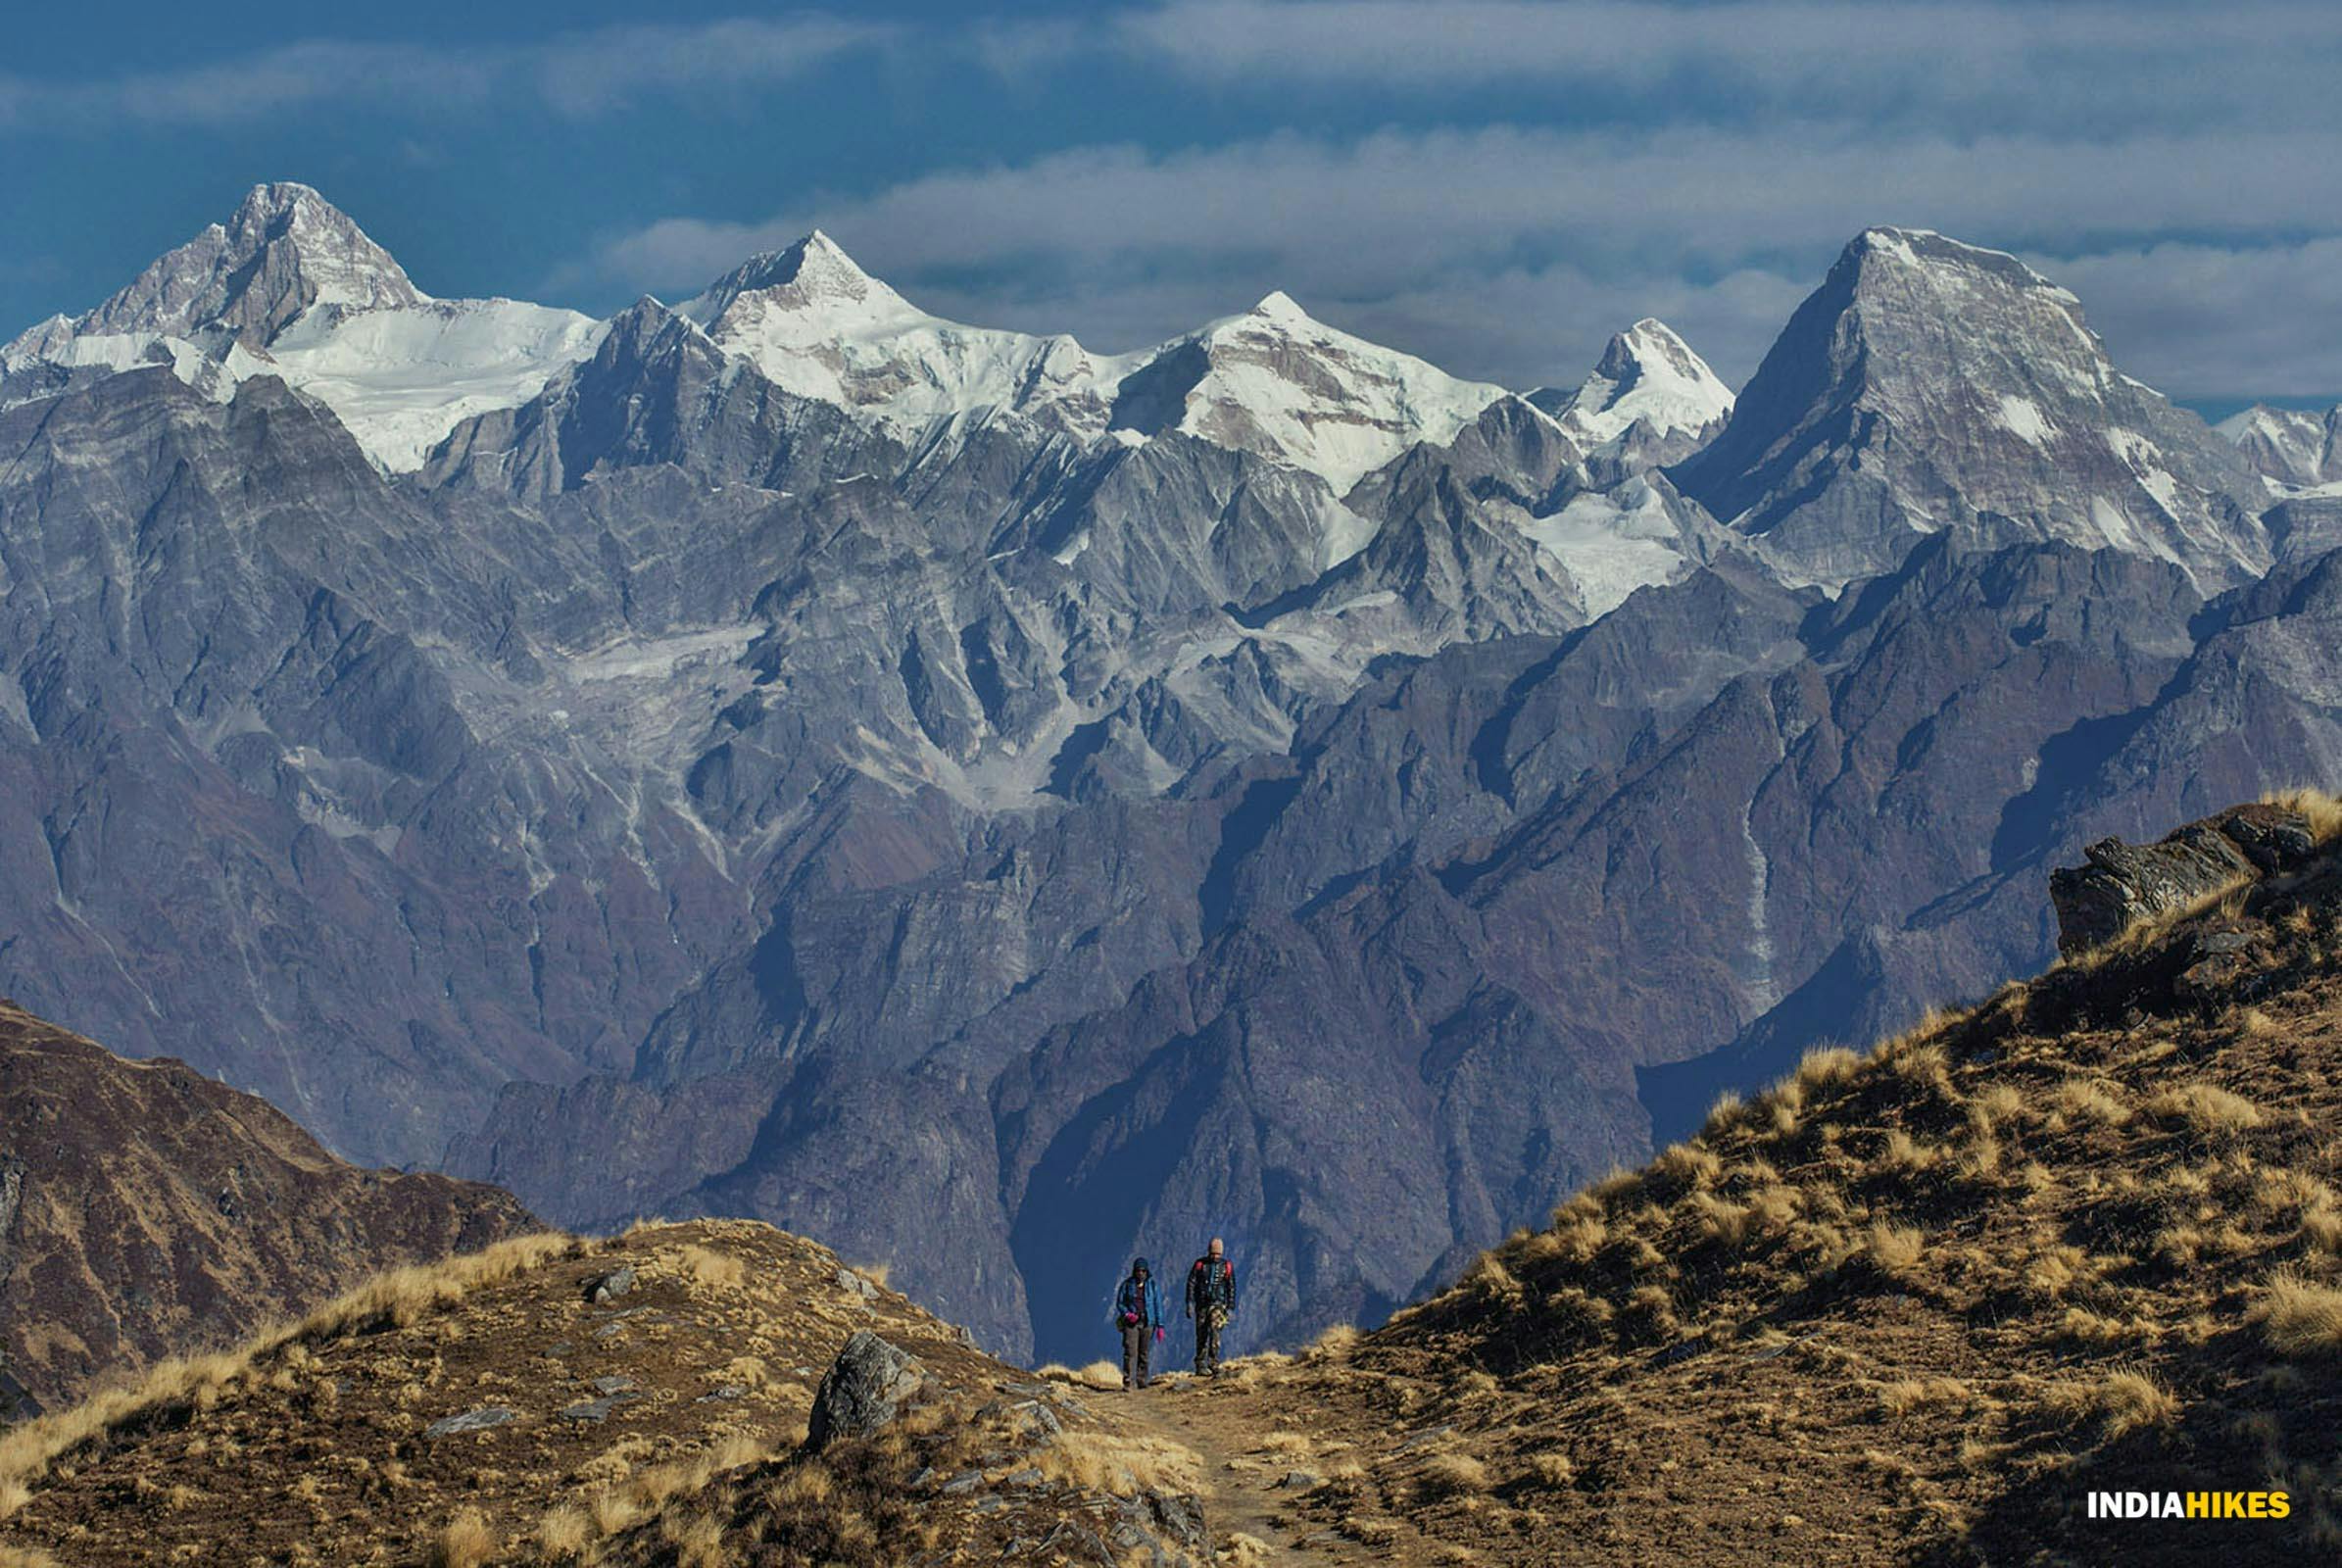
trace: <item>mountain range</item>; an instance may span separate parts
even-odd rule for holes
[[[1914,229],[1857,235],[1737,397],[1664,324],[1635,322],[1575,389],[1506,393],[1318,323],[1286,296],[1127,356],[928,317],[819,234],[745,264],[677,307],[645,297],[605,321],[511,301],[436,301],[315,190],[277,184],[82,317],[40,323],[0,354],[0,991],[133,1054],[172,1054],[271,1100],[343,1154],[494,1179],[564,1224],[714,1213],[761,1217],[866,1258],[1004,1355],[1084,1355],[1127,1256],[1227,1236],[1250,1281],[1240,1347],[1389,1313],[1588,1179],[1696,1121],[1716,1093],[2038,965],[2053,949],[2044,865],[2342,763],[2342,533],[2325,424],[2268,410],[2217,431],[2114,368],[2072,296],[2013,258]]]

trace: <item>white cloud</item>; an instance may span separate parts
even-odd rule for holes
[[[2033,266],[2074,290],[2111,353],[2131,373],[2180,400],[2342,397],[2342,237],[2250,249],[2169,242],[2141,248],[2072,257],[2027,256]]]
[[[742,20],[679,25],[621,25],[559,34],[533,46],[462,48],[327,40],[300,42],[217,63],[75,81],[42,81],[0,74],[0,125],[105,126],[121,122],[213,125],[251,122],[311,104],[363,105],[421,112],[486,104],[508,90],[524,90],[561,114],[600,113],[647,92],[704,94],[785,82],[855,51],[886,47],[902,37],[892,25],[813,14],[778,21]]]
[[[2103,124],[2108,111],[2127,110],[2129,122],[2208,117],[2225,122],[2335,124],[2338,112],[2329,86],[2342,63],[2342,12],[2303,0],[2237,0],[2213,17],[2145,0],[2063,0],[2058,5],[1978,0],[1716,0],[1708,5],[1624,0],[1175,0],[1115,22],[1109,36],[1135,55],[1232,91],[1287,92],[1294,83],[1434,95],[1506,84],[1567,89],[1607,100],[1640,96],[1646,113],[1673,120],[1745,114],[1907,117],[1958,110],[1968,122]]]

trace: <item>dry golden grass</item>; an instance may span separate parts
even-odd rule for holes
[[[470,1292],[497,1284],[574,1251],[580,1244],[568,1236],[547,1233],[507,1240],[480,1251],[432,1264],[402,1267],[379,1276],[299,1322],[267,1331],[231,1351],[161,1362],[128,1388],[96,1396],[80,1405],[0,1432],[0,1486],[30,1487],[57,1456],[145,1411],[183,1404],[201,1412],[216,1407],[223,1390],[237,1384],[265,1382],[268,1375],[255,1370],[259,1360],[291,1347],[306,1356],[306,1346],[378,1326],[407,1326],[430,1311],[454,1304]]]
[[[2265,795],[2263,802],[2295,811],[2306,819],[2312,833],[2320,845],[2329,845],[2342,838],[2342,799],[2322,789],[2312,787],[2297,787]]]
[[[500,1548],[496,1536],[484,1517],[475,1509],[466,1509],[456,1515],[435,1534],[427,1560],[431,1568],[480,1568],[490,1561]]]
[[[1315,1441],[1305,1434],[1287,1430],[1276,1430],[1265,1435],[1256,1446],[1256,1450],[1280,1459],[1295,1459],[1305,1457],[1312,1453],[1316,1446]]]
[[[2342,1289],[2311,1281],[2291,1272],[2274,1275],[2250,1314],[2272,1348],[2287,1356],[2325,1356],[2342,1352]]]
[[[1862,1064],[1863,1058],[1855,1052],[1842,1046],[1816,1047],[1804,1054],[1791,1082],[1801,1091],[1823,1088],[1842,1083],[1853,1076]]]
[[[1577,1478],[1577,1467],[1566,1454],[1554,1451],[1544,1451],[1531,1455],[1528,1464],[1530,1474],[1546,1487],[1558,1489],[1570,1487]]]
[[[1878,1391],[1878,1404],[1887,1414],[1900,1415],[1938,1404],[1965,1403],[1974,1399],[1974,1394],[1969,1385],[1959,1380],[1945,1377],[1928,1377],[1898,1380],[1882,1384]]]
[[[533,1534],[533,1539],[541,1556],[556,1563],[582,1554],[595,1538],[595,1525],[588,1513],[574,1503],[563,1502],[548,1510],[540,1520]]]
[[[2131,1119],[2132,1111],[2124,1102],[2122,1086],[2107,1079],[2068,1079],[2059,1086],[2053,1102],[2057,1111],[2070,1120],[2110,1127],[2121,1127]]]
[[[1890,1130],[1883,1141],[1878,1162],[1882,1169],[1908,1176],[1930,1169],[1946,1158],[1946,1152],[1939,1146],[1920,1143],[1899,1127]]]
[[[2065,1384],[2054,1389],[2049,1396],[2052,1407],[2076,1416],[2094,1416],[2102,1421],[2107,1438],[2114,1439],[2144,1427],[2167,1427],[2176,1421],[2182,1405],[2176,1396],[2152,1374],[2133,1369],[2120,1369],[2089,1382]]]
[[[853,1271],[880,1288],[888,1288],[891,1272],[891,1262],[882,1260],[877,1262],[846,1265]]]
[[[1701,1189],[1711,1185],[1724,1172],[1723,1158],[1706,1145],[1693,1141],[1674,1145],[1661,1152],[1652,1161],[1648,1171],[1651,1176],[1685,1190]]]
[[[1153,1491],[1194,1492],[1200,1486],[1201,1461],[1193,1449],[1157,1437],[1128,1437],[1103,1431],[1084,1429],[1062,1432],[1041,1450],[1035,1465],[1046,1477],[1087,1490],[1101,1491],[1127,1497]]]
[[[0,1568],[61,1568],[56,1559],[47,1553],[36,1549],[0,1545]]]
[[[1232,1532],[1216,1554],[1217,1561],[1233,1568],[1260,1568],[1276,1560],[1275,1550],[1271,1544],[1251,1535],[1242,1532]]]
[[[1417,1475],[1418,1485],[1427,1495],[1435,1497],[1485,1494],[1492,1489],[1494,1481],[1487,1465],[1474,1455],[1457,1452],[1437,1453],[1424,1463]]]
[[[1101,1391],[1117,1391],[1121,1385],[1121,1370],[1119,1364],[1111,1360],[1099,1359],[1077,1369],[1058,1363],[1048,1363],[1036,1369],[1036,1375],[1045,1379],[1072,1384]]]
[[[501,1283],[561,1256],[572,1255],[580,1244],[573,1238],[553,1232],[512,1239],[477,1252],[432,1263],[390,1270],[313,1314],[291,1331],[253,1341],[241,1354],[248,1358],[294,1339],[313,1342],[338,1338],[354,1330],[377,1326],[406,1327],[430,1311],[457,1303],[472,1291]]]
[[[636,1523],[642,1512],[630,1498],[614,1491],[596,1494],[589,1506],[589,1513],[595,1533],[604,1536],[614,1535]]]
[[[1316,1361],[1343,1361],[1350,1356],[1362,1338],[1360,1331],[1354,1325],[1339,1324],[1328,1328],[1315,1340],[1304,1353],[1304,1358]]]
[[[736,1290],[745,1279],[745,1264],[740,1257],[694,1244],[681,1248],[677,1260],[686,1277],[701,1288],[716,1291]]]
[[[1917,1266],[1925,1252],[1925,1235],[1919,1228],[1878,1220],[1871,1225],[1864,1239],[1863,1253],[1883,1272],[1893,1275],[1906,1273]]]
[[[2182,1123],[2200,1136],[2210,1138],[2236,1134],[2263,1126],[2268,1118],[2258,1106],[2241,1096],[2208,1083],[2196,1082],[2165,1090],[2150,1098],[2143,1106],[2147,1114],[2161,1121]]]

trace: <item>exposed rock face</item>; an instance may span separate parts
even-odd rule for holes
[[[808,1421],[805,1448],[817,1452],[838,1439],[868,1437],[895,1420],[903,1405],[917,1391],[925,1376],[916,1358],[867,1330],[857,1330],[849,1340],[817,1389]]]
[[[2255,474],[2203,422],[2113,368],[2073,296],[2010,257],[1924,231],[1878,228],[1859,236],[1798,311],[1741,394],[1724,433],[1674,471],[1678,485],[1732,527],[1758,538],[1792,576],[1833,586],[1891,567],[1915,533],[1952,527],[1985,540],[2045,539],[2139,552],[2181,563],[2208,594],[2266,571],[2272,552],[2255,516],[2268,503]]]
[[[2218,424],[2217,430],[2235,444],[2246,461],[2261,474],[2286,485],[2317,486],[2342,481],[2342,406],[2320,413],[2255,406]]]
[[[2086,866],[2057,869],[2051,874],[2050,893],[2059,922],[2058,949],[2068,955],[2099,946],[2138,921],[2179,910],[2258,876],[2306,861],[2317,846],[2310,824],[2299,812],[2271,806],[2247,806],[2184,826],[2153,844],[2133,845],[2112,837],[2085,847]]]
[[[189,334],[208,327],[223,327],[248,344],[264,344],[312,306],[321,303],[362,309],[418,305],[423,299],[396,261],[309,186],[286,182],[254,187],[225,225],[215,224],[193,241],[157,259],[138,278],[95,310],[85,322],[85,330],[113,334],[143,332]]]
[[[219,1346],[319,1303],[379,1269],[445,1256],[535,1228],[533,1218],[506,1193],[439,1175],[359,1170],[334,1159],[282,1114],[171,1059],[133,1063],[0,1002],[0,1364],[44,1405],[72,1401],[101,1373],[129,1373],[157,1357]]]

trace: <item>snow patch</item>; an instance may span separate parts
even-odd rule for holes
[[[1596,617],[1616,608],[1639,588],[1672,582],[1687,568],[1678,526],[1655,488],[1635,480],[1613,491],[1577,496],[1558,513],[1520,522],[1521,531],[1559,562],[1582,589],[1587,614]]]
[[[2002,425],[2033,445],[2044,446],[2053,428],[2036,404],[2025,397],[2003,394],[1998,401],[1998,416]]]

